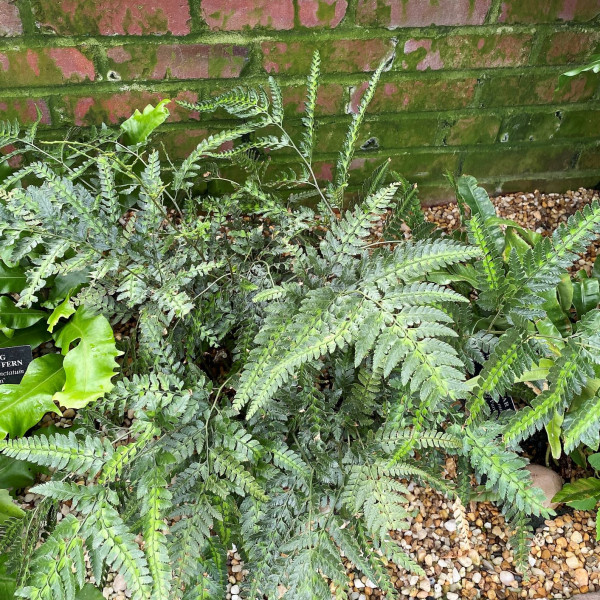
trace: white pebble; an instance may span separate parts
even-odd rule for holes
[[[503,585],[507,586],[511,586],[515,581],[514,575],[511,572],[507,571],[501,571],[499,575],[500,580]]]
[[[354,587],[357,589],[361,589],[365,587],[365,585],[360,579],[356,578],[354,581]]]
[[[481,582],[482,576],[480,572],[475,572],[473,575],[472,579],[473,583],[477,584]]]
[[[454,520],[450,520],[444,523],[444,527],[450,532],[455,532],[457,528],[456,521]]]
[[[446,596],[447,598],[447,600],[459,600],[459,594],[452,592],[448,592]]]
[[[583,538],[581,533],[576,530],[572,533],[571,537],[571,541],[574,543],[579,544],[583,542]]]
[[[463,567],[468,568],[472,566],[473,562],[471,558],[467,556],[463,556],[458,558],[458,561]]]
[[[375,589],[377,588],[377,585],[369,579],[367,579],[367,581],[365,583],[366,586],[370,588]]]
[[[112,587],[115,592],[125,591],[127,587],[127,585],[123,576],[120,573],[116,575],[114,580],[112,584]]]
[[[239,585],[238,586],[237,584],[232,586],[230,591],[232,595],[235,595],[239,594],[240,590]]]

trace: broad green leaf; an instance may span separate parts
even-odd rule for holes
[[[72,318],[56,337],[56,343],[66,355],[64,361],[64,369],[66,377],[64,388],[53,396],[60,404],[69,408],[81,408],[103,396],[114,387],[111,381],[115,374],[115,369],[118,365],[115,359],[121,354],[116,348],[113,332],[108,320],[100,315],[95,315],[84,307],[79,307]],[[79,339],[78,345],[70,351],[70,346]]]
[[[600,470],[600,453],[594,453],[588,457],[588,461],[591,466],[596,470]]]
[[[5,348],[17,346],[28,345],[35,348],[41,344],[50,340],[52,336],[47,329],[46,323],[41,321],[32,326],[22,329],[14,330],[10,337],[0,332],[0,347]]]
[[[562,275],[561,280],[557,287],[558,296],[561,308],[565,311],[569,311],[571,307],[573,299],[573,287],[570,275],[566,273]]]
[[[62,318],[68,319],[71,315],[75,313],[75,309],[72,304],[70,297],[68,297],[56,307],[51,314],[48,319],[48,331],[52,332],[58,321]]]
[[[0,523],[9,518],[21,518],[25,516],[25,512],[18,506],[14,502],[8,491],[5,489],[0,489]]]
[[[77,600],[104,600],[104,596],[100,590],[89,583],[87,583],[76,593],[74,599]]]
[[[600,499],[600,479],[594,478],[582,478],[584,479],[579,479],[572,483],[567,484],[556,494],[552,500],[554,502],[568,502],[584,500],[588,498]]]
[[[0,324],[4,327],[12,329],[21,329],[30,327],[45,317],[47,313],[43,311],[29,308],[21,308],[16,306],[13,300],[6,296],[0,297]]]
[[[24,269],[19,266],[11,267],[7,266],[4,262],[0,261],[0,293],[10,293],[21,292],[26,283],[26,278]]]
[[[89,270],[72,271],[65,275],[59,275],[55,276],[49,294],[47,303],[42,304],[46,307],[52,307],[56,306],[57,302],[78,292],[82,286],[89,282]]]
[[[45,413],[49,412],[60,413],[52,400],[53,395],[62,388],[65,380],[65,374],[62,366],[64,358],[57,354],[49,354],[32,360],[20,384],[6,384],[0,385],[0,440],[7,435],[14,437],[24,436],[25,432],[41,420]]]
[[[596,507],[597,501],[595,498],[591,497],[584,500],[575,501],[567,502],[568,506],[577,510],[583,510],[585,511],[592,510]]]
[[[19,489],[31,486],[35,482],[36,467],[31,463],[6,456],[0,454],[0,489]]]
[[[121,124],[121,129],[124,133],[124,143],[127,145],[134,145],[145,141],[150,134],[167,119],[170,113],[166,106],[172,100],[164,99],[155,107],[149,104],[144,109],[142,114],[137,108],[132,116]]]
[[[16,576],[7,572],[5,564],[7,557],[6,555],[0,555],[0,600],[14,600],[16,588]]]
[[[552,420],[548,422],[545,426],[553,458],[557,460],[561,457],[562,451],[561,438],[562,428],[562,424],[564,420],[564,415],[555,410]]]
[[[581,278],[581,281],[573,283],[573,299],[572,303],[576,310],[579,318],[588,312],[596,308],[600,300],[600,281],[595,278]]]

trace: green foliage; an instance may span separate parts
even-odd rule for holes
[[[124,143],[127,145],[135,145],[146,141],[149,135],[167,119],[170,114],[166,106],[172,100],[166,99],[160,101],[157,106],[147,105],[144,109],[142,113],[136,109],[132,116],[121,124],[121,129],[124,133]],[[106,178],[103,183],[105,189],[110,180]]]
[[[320,62],[317,54],[312,61],[299,141],[284,126],[281,90],[272,78],[267,89],[236,88],[188,107],[201,113],[226,113],[240,122],[203,140],[180,164],[161,165],[158,152],[144,141],[161,117],[150,109],[127,123],[127,135],[104,128],[87,138],[20,146],[27,165],[3,179],[0,230],[6,268],[24,267],[18,309],[44,312],[42,319],[66,357],[44,358],[60,364],[65,382],[43,398],[80,408],[81,427],[67,435],[12,437],[26,432],[22,427],[0,442],[0,454],[50,469],[50,478],[32,489],[44,497],[40,509],[3,524],[0,551],[8,552],[22,598],[74,597],[83,584],[80,559],[87,551],[95,581],[101,587],[109,571],[122,573],[133,599],[223,598],[227,581],[227,550],[235,543],[249,571],[242,594],[249,598],[278,598],[283,585],[289,598],[312,599],[347,594],[344,555],[391,598],[396,593],[381,558],[420,573],[420,569],[389,531],[404,529],[412,512],[401,479],[416,479],[437,489],[452,503],[462,528],[471,472],[485,485],[516,529],[514,540],[522,563],[527,551],[526,514],[548,515],[521,459],[510,447],[569,407],[571,395],[590,392],[596,365],[595,308],[582,319],[567,342],[537,330],[545,315],[546,292],[560,283],[563,270],[599,230],[600,208],[593,206],[561,228],[550,241],[530,239],[522,249],[505,237],[488,198],[471,177],[457,181],[469,235],[447,236],[431,230],[420,211],[417,190],[384,164],[374,171],[349,209],[349,171],[360,126],[385,64],[376,70],[342,145],[334,181],[325,185],[315,177],[312,156],[319,134],[314,117]],[[510,393],[535,371],[550,382],[547,393],[515,419],[486,419],[486,398]],[[108,323],[128,323],[132,338],[114,386],[117,351]],[[463,471],[458,485],[440,474],[448,454],[457,456]],[[56,523],[52,512],[68,500],[74,516]],[[6,137],[19,147],[20,133],[5,126]],[[124,412],[135,416],[126,434],[121,424]],[[591,434],[575,421],[573,439]],[[299,204],[316,198],[314,209]]]

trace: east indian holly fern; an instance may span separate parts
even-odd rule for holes
[[[63,352],[72,347],[61,364],[65,384],[57,398],[81,407],[78,428],[69,433],[22,437],[23,430],[0,442],[2,454],[49,468],[53,476],[31,490],[43,498],[35,510],[3,522],[0,549],[23,598],[74,598],[86,580],[86,552],[96,586],[102,588],[110,571],[122,574],[132,599],[223,599],[228,581],[227,550],[235,543],[249,573],[240,584],[243,598],[347,599],[349,591],[343,556],[391,598],[397,595],[385,565],[388,561],[420,574],[422,569],[389,532],[408,528],[414,508],[407,499],[406,480],[418,480],[444,494],[452,504],[462,545],[468,543],[465,505],[483,493],[497,502],[507,518],[518,564],[526,564],[531,515],[549,516],[542,493],[532,486],[517,444],[588,382],[594,367],[591,327],[584,322],[548,370],[549,391],[526,410],[498,419],[486,412],[486,398],[507,394],[551,353],[548,337],[542,339],[532,326],[545,315],[541,293],[560,279],[560,272],[595,232],[596,207],[523,254],[509,252],[482,192],[471,180],[458,180],[471,218],[463,231],[448,237],[425,222],[416,191],[384,162],[365,182],[354,181],[349,170],[369,100],[391,57],[375,71],[342,145],[332,182],[324,184],[316,178],[312,155],[320,136],[315,120],[320,60],[315,54],[308,79],[305,114],[292,133],[284,122],[281,90],[273,78],[266,89],[237,88],[187,108],[240,119],[231,129],[207,137],[181,162],[162,160],[150,134],[167,110],[147,108],[124,133],[104,128],[85,138],[45,144],[14,126],[4,126],[3,140],[24,154],[24,166],[3,176],[0,225],[3,244],[11,243],[11,265],[35,251],[26,280],[24,305],[38,295],[50,276],[75,279],[71,303],[79,308],[55,338]],[[106,325],[95,314],[133,326],[132,340],[112,390],[114,350]],[[448,455],[458,462],[458,481],[450,480],[441,470]],[[69,501],[71,515],[56,523],[54,510]],[[99,359],[83,379],[82,362]],[[122,427],[124,411],[134,417],[126,432]],[[52,306],[58,323],[64,298]],[[481,485],[472,490],[473,473]]]

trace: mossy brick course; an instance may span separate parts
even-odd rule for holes
[[[0,115],[2,115],[2,119],[11,121],[16,120],[21,123],[29,123],[35,121],[38,116],[37,108],[41,116],[40,126],[51,125],[51,115],[47,100],[40,98],[20,98],[4,99],[0,98]]]
[[[577,139],[588,138],[596,138],[600,139],[600,109],[596,110],[591,110],[574,110],[560,113],[561,117],[560,127],[556,135],[557,138],[573,138]]]
[[[289,30],[294,28],[294,9],[293,0],[202,0],[201,5],[202,16],[210,28],[214,30],[233,31],[258,27],[271,28],[277,30]]]
[[[589,21],[600,15],[600,6],[597,0],[504,0],[501,5],[501,10],[498,22],[509,23],[536,23],[545,22],[552,23],[558,21]]]
[[[426,27],[432,25],[476,25],[483,24],[491,4],[491,0],[358,0],[357,13],[357,21],[360,25],[381,26],[389,28],[408,27]]]
[[[43,29],[62,35],[129,35],[172,34],[178,36],[190,33],[190,13],[188,0],[33,0],[34,17]]]
[[[521,175],[542,172],[560,171],[569,169],[576,155],[574,148],[558,146],[559,147],[546,147],[512,148],[466,153],[463,165],[463,173],[478,177],[485,177],[502,176],[508,173],[515,175]]]
[[[21,35],[23,32],[23,28],[18,8],[16,4],[11,0],[0,0],[0,37],[4,36],[8,37]]]
[[[49,48],[0,51],[0,86],[5,88],[46,85],[58,85],[69,82],[93,81],[95,77],[94,64],[80,49],[72,47],[60,47],[58,48]]]
[[[309,28],[322,27],[333,28],[337,27],[345,16],[348,6],[347,0],[298,0],[298,17],[300,26]]]
[[[266,83],[267,74],[276,77],[282,88],[286,118],[294,140],[299,137],[306,93],[304,83],[314,49],[320,50],[322,71],[316,111],[319,121],[315,158],[318,177],[330,177],[352,113],[356,111],[372,70],[395,50],[395,60],[387,66],[359,134],[349,194],[356,190],[369,169],[390,157],[394,168],[419,184],[425,204],[453,198],[442,172],[449,170],[458,174],[470,170],[491,190],[507,190],[511,186],[534,186],[547,190],[600,182],[600,75],[581,74],[556,91],[559,74],[600,52],[600,0],[0,0],[0,119],[15,118],[24,123],[34,121],[38,104],[45,136],[58,136],[71,125],[117,125],[134,111],[167,98],[194,101],[208,98],[239,85],[252,87]],[[176,159],[182,158],[204,137],[233,124],[234,118],[224,111],[200,115],[171,102],[169,122],[157,133],[157,140]],[[282,164],[295,159],[285,151],[273,157]],[[218,186],[211,182],[206,188],[215,192]]]
[[[194,79],[223,79],[239,77],[248,60],[249,51],[247,47],[233,44],[164,44],[151,46],[139,43],[111,47],[106,51],[109,75],[123,80],[158,80],[173,79],[177,80]]]
[[[509,145],[519,142],[535,142],[553,139],[561,126],[561,112],[559,111],[530,113],[523,110],[506,116],[499,133],[499,141]]]
[[[436,78],[399,80],[380,84],[367,111],[371,114],[378,113],[393,113],[407,111],[438,111],[440,106],[444,106],[445,110],[450,110],[467,107],[473,102],[477,81],[476,77],[469,77],[462,79],[448,79]],[[352,88],[350,92],[350,109],[355,113],[359,105],[365,86],[361,85]]]
[[[525,105],[534,105],[557,104],[586,101],[591,98],[597,89],[598,83],[597,75],[589,73],[570,78],[560,90],[556,89],[560,72],[554,74],[523,72],[522,74],[505,76],[499,73],[493,75],[484,81],[480,98],[480,107],[505,107]]]
[[[392,41],[387,39],[360,39],[351,39],[319,41],[302,41],[292,42],[270,41],[262,43],[263,65],[266,72],[271,74],[304,75],[309,71],[313,53],[317,49],[321,55],[322,73],[361,73],[374,71],[383,59],[391,55],[394,47]]]
[[[444,137],[444,141],[449,145],[466,145],[493,144],[496,140],[501,123],[501,117],[494,115],[486,115],[477,114],[473,115],[461,117],[448,124],[448,130]]]
[[[168,106],[170,113],[169,122],[175,122],[189,120],[197,117],[195,113],[177,105],[175,100],[184,100],[190,102],[197,102],[197,93],[188,91],[180,92],[174,95],[153,91],[143,91],[131,90],[83,97],[71,96],[65,96],[55,100],[53,105],[56,113],[63,124],[71,123],[80,126],[86,126],[103,122],[110,125],[118,124],[130,116],[136,108],[142,110],[148,104],[156,105],[161,100],[167,98],[174,100]]]
[[[438,70],[447,69],[498,68],[524,65],[528,63],[533,37],[531,33],[513,34],[506,32],[498,32],[493,34],[483,35],[447,35],[436,37],[411,37],[402,43],[402,52],[395,62],[395,68],[401,70],[415,70],[422,71],[427,69]]]
[[[600,50],[600,30],[582,32],[578,31],[562,31],[554,32],[543,41],[539,55],[538,64],[561,65],[584,62],[594,53]]]

